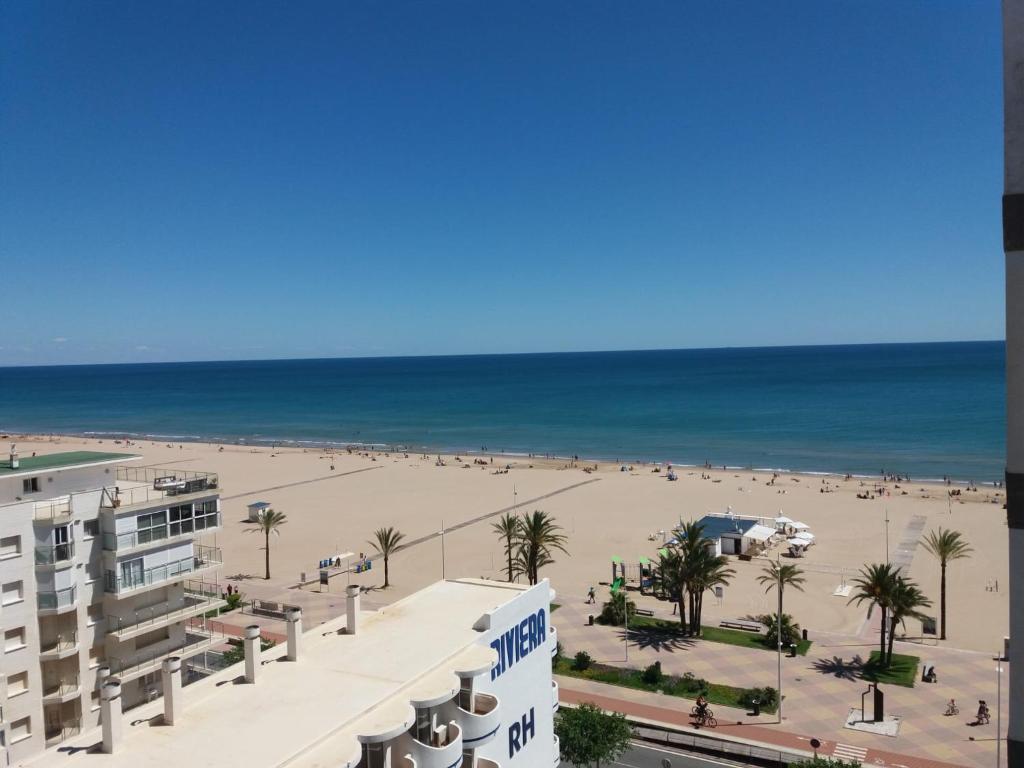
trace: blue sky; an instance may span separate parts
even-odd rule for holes
[[[619,349],[1003,338],[1001,171],[1001,70],[999,5],[996,1],[608,2],[83,3],[11,1],[0,7],[0,365],[14,364]]]

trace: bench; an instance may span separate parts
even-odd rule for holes
[[[288,611],[296,607],[276,602],[261,600],[252,600],[251,605],[253,614],[265,615],[281,619],[285,619]]]
[[[741,619],[724,619],[719,622],[719,627],[746,631],[760,633],[764,631],[764,625],[759,622]]]
[[[649,617],[653,617],[653,611],[649,609],[637,608],[635,610],[635,614],[641,616]]]

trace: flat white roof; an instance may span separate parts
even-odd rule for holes
[[[239,683],[244,668],[239,664],[183,689],[183,717],[174,727],[161,725],[162,699],[132,710],[124,718],[124,741],[114,755],[87,749],[100,741],[99,729],[63,743],[60,751],[50,750],[25,764],[36,766],[90,766],[139,768],[187,765],[193,768],[288,764],[290,768],[336,765],[350,757],[358,735],[408,727],[404,720],[413,713],[409,701],[439,695],[454,679],[454,670],[479,668],[483,655],[495,653],[478,645],[480,633],[472,628],[482,615],[512,601],[529,587],[508,583],[467,579],[438,582],[375,613],[361,613],[357,635],[342,635],[345,617],[310,628],[303,635],[299,661],[286,661],[286,642],[264,653],[255,685]]]
[[[771,538],[777,533],[776,529],[762,525],[755,525],[744,534],[745,537],[750,538],[756,541],[765,541]]]

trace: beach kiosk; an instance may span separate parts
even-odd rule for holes
[[[248,511],[248,520],[252,522],[257,521],[260,512],[271,507],[270,503],[263,501],[257,501],[247,505]]]

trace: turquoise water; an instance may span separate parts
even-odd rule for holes
[[[417,449],[554,454],[633,461],[644,460],[864,474],[895,472],[922,479],[949,476],[981,482],[1001,479],[1004,462],[1004,342],[959,343],[429,357],[0,368],[0,430],[266,442],[296,441],[401,445]]]

